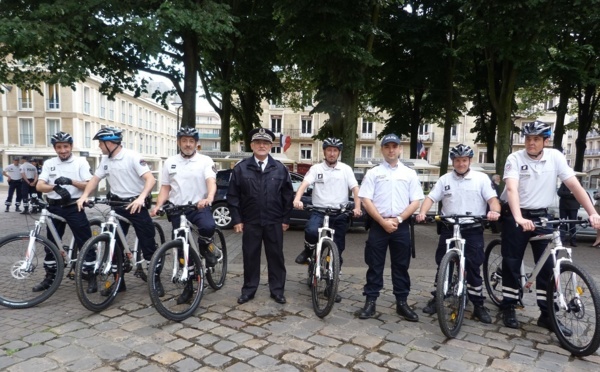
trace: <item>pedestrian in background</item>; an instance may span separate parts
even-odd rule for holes
[[[12,203],[13,196],[16,192],[15,208],[15,212],[21,212],[20,207],[21,202],[22,198],[22,180],[19,163],[20,159],[19,157],[13,157],[13,164],[7,166],[3,171],[3,175],[7,177],[7,181],[9,186],[8,192],[8,196],[5,202],[6,209],[5,212],[9,212],[10,207]]]
[[[269,155],[275,135],[269,129],[257,128],[249,132],[253,156],[240,161],[233,169],[227,194],[227,198],[231,212],[234,232],[243,233],[242,242],[244,281],[237,303],[242,304],[254,298],[260,279],[261,247],[264,242],[268,270],[268,282],[270,290],[270,297],[280,304],[286,303],[284,292],[286,276],[286,270],[283,251],[283,234],[288,228],[294,193],[288,169]]]
[[[580,207],[580,203],[576,199],[574,195],[564,183],[561,183],[557,193],[559,197],[559,215],[560,219],[576,220],[578,211]],[[569,223],[568,230],[566,225],[561,225],[561,239],[563,244],[567,244],[567,232],[569,237],[568,243],[573,247],[576,247],[576,227],[575,223]]]
[[[21,214],[30,214],[29,209],[29,201],[32,194],[36,194],[37,197],[36,185],[38,177],[38,172],[37,168],[30,163],[28,157],[23,157],[21,160],[21,164],[20,168],[22,183],[22,199],[24,208]]]

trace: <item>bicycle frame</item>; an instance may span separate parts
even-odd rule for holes
[[[192,234],[192,229],[191,225],[184,214],[181,214],[180,221],[180,227],[174,230],[173,233],[175,240],[181,240],[183,248],[183,255],[184,263],[181,275],[178,275],[179,263],[178,250],[174,249],[173,269],[171,279],[175,284],[177,276],[181,282],[186,282],[189,277],[188,265],[189,259],[189,251],[190,245],[197,251],[199,250],[196,243],[195,239],[190,239],[190,235]],[[201,257],[202,263],[204,267],[204,257]]]
[[[112,257],[114,253],[116,243],[118,238],[124,248],[125,253],[132,256],[132,264],[136,265],[145,261],[143,260],[137,261],[137,257],[131,253],[138,251],[139,239],[136,234],[133,251],[131,250],[127,242],[125,234],[119,221],[132,225],[130,221],[124,217],[119,215],[111,208],[107,221],[101,224],[101,233],[110,236],[109,253],[110,257]],[[111,269],[111,266],[107,266],[102,270],[102,274],[107,275]],[[97,271],[101,263],[97,261],[94,268]],[[116,236],[114,235],[116,230]]]
[[[459,255],[460,258],[459,283],[457,290],[458,293],[463,293],[465,280],[465,258],[464,251],[465,239],[462,238],[460,231],[460,224],[453,224],[453,237],[446,240],[446,253],[452,251],[456,251]],[[446,294],[448,290],[448,282],[447,277],[444,283],[444,288],[442,288],[444,294]],[[455,243],[454,247],[450,247],[453,242]]]
[[[324,215],[323,226],[318,228],[318,232],[319,238],[315,249],[316,257],[315,263],[314,272],[317,278],[320,279],[321,273],[321,251],[322,245],[325,240],[333,241],[332,236],[333,238],[335,230],[329,227],[329,215]],[[328,272],[332,272],[331,270]]]

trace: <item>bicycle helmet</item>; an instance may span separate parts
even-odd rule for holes
[[[73,140],[72,136],[68,133],[62,132],[62,131],[55,134],[51,137],[51,143],[53,146],[57,143],[66,143],[73,144]]]
[[[461,144],[458,145],[450,149],[450,151],[449,155],[451,159],[452,160],[453,160],[458,157],[467,157],[471,158],[474,156],[474,152],[469,146]]]
[[[323,147],[324,151],[327,147],[335,147],[339,150],[342,151],[343,149],[343,145],[342,141],[338,139],[333,137],[328,137],[330,138],[326,138],[323,142]]]
[[[525,136],[532,135],[536,135],[541,136],[545,139],[551,137],[551,126],[543,122],[537,120],[532,122],[525,124],[522,129],[522,134]]]
[[[177,133],[177,138],[186,137],[193,137],[197,142],[199,139],[199,134],[196,128],[190,127],[181,127]]]
[[[100,130],[93,138],[93,140],[106,141],[114,142],[115,143],[120,144],[123,138],[121,129],[116,128],[112,127],[105,127]]]

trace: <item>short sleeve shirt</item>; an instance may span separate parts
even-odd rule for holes
[[[514,179],[518,180],[518,190],[521,208],[528,209],[538,209],[547,208],[553,201],[557,191],[557,177],[563,181],[575,175],[573,169],[569,167],[563,154],[557,150],[545,148],[541,160],[530,159],[525,150],[518,151],[509,155],[505,164],[504,179]],[[507,201],[506,188],[501,197],[502,200]]]
[[[20,168],[18,165],[10,164],[4,170],[11,179],[12,180],[19,180],[22,178],[21,175]]]
[[[348,191],[359,185],[351,167],[346,164],[339,162],[336,163],[335,167],[330,167],[324,162],[311,166],[303,180],[313,185],[312,200],[313,205],[322,208],[328,207],[339,208],[341,204],[348,202]]]
[[[487,206],[487,202],[498,195],[492,186],[492,181],[488,176],[480,172],[471,170],[463,177],[458,176],[454,171],[446,174],[439,178],[428,196],[433,202],[438,202],[442,201],[442,215],[462,214],[460,215],[469,214],[476,216],[481,216],[486,214]]]
[[[37,169],[37,168],[30,163],[29,162],[25,162],[20,166],[20,170],[21,174],[25,174],[26,179],[34,179],[37,174],[38,174]]]
[[[391,167],[386,161],[368,171],[365,176],[361,185],[359,192],[359,197],[370,199],[382,217],[394,217],[400,215],[408,206],[412,202],[416,200],[422,200],[424,196],[418,176],[414,170],[407,167],[399,161],[396,167]]]
[[[107,178],[110,188],[111,193],[121,198],[127,198],[136,197],[140,195],[144,188],[145,182],[142,176],[150,170],[146,162],[142,159],[140,154],[126,148],[122,148],[116,156],[110,158],[106,155],[103,156],[99,166],[94,174],[101,179]]]
[[[190,202],[194,204],[207,197],[207,191],[206,180],[210,178],[216,179],[216,174],[214,162],[210,157],[200,154],[196,154],[191,158],[184,158],[179,154],[167,159],[163,166],[161,177],[161,185],[169,185],[171,188],[169,195],[169,200],[173,203],[179,205],[186,204]]]
[[[85,158],[77,157],[73,155],[68,160],[62,161],[57,157],[45,161],[39,179],[44,181],[50,185],[54,185],[55,180],[60,177],[67,177],[74,181],[89,181],[92,176],[90,172],[90,167],[88,162]],[[72,185],[62,185],[71,195],[72,199],[79,198],[83,193],[83,191]],[[54,191],[48,192],[48,198],[53,199],[61,199],[60,195]]]

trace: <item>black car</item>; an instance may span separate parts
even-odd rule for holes
[[[217,171],[216,184],[217,182],[217,191],[212,206],[213,217],[217,226],[222,229],[227,229],[232,227],[232,220],[231,213],[228,206],[226,198],[227,191],[232,171],[231,169]],[[307,211],[293,209],[291,214],[290,225],[297,226],[304,226],[311,214]],[[300,173],[290,172],[292,182],[294,191],[297,191],[304,177]],[[302,198],[303,204],[311,204],[311,199],[312,187],[309,187],[305,192]],[[350,227],[357,226],[364,226],[364,217],[357,219],[351,219]]]

